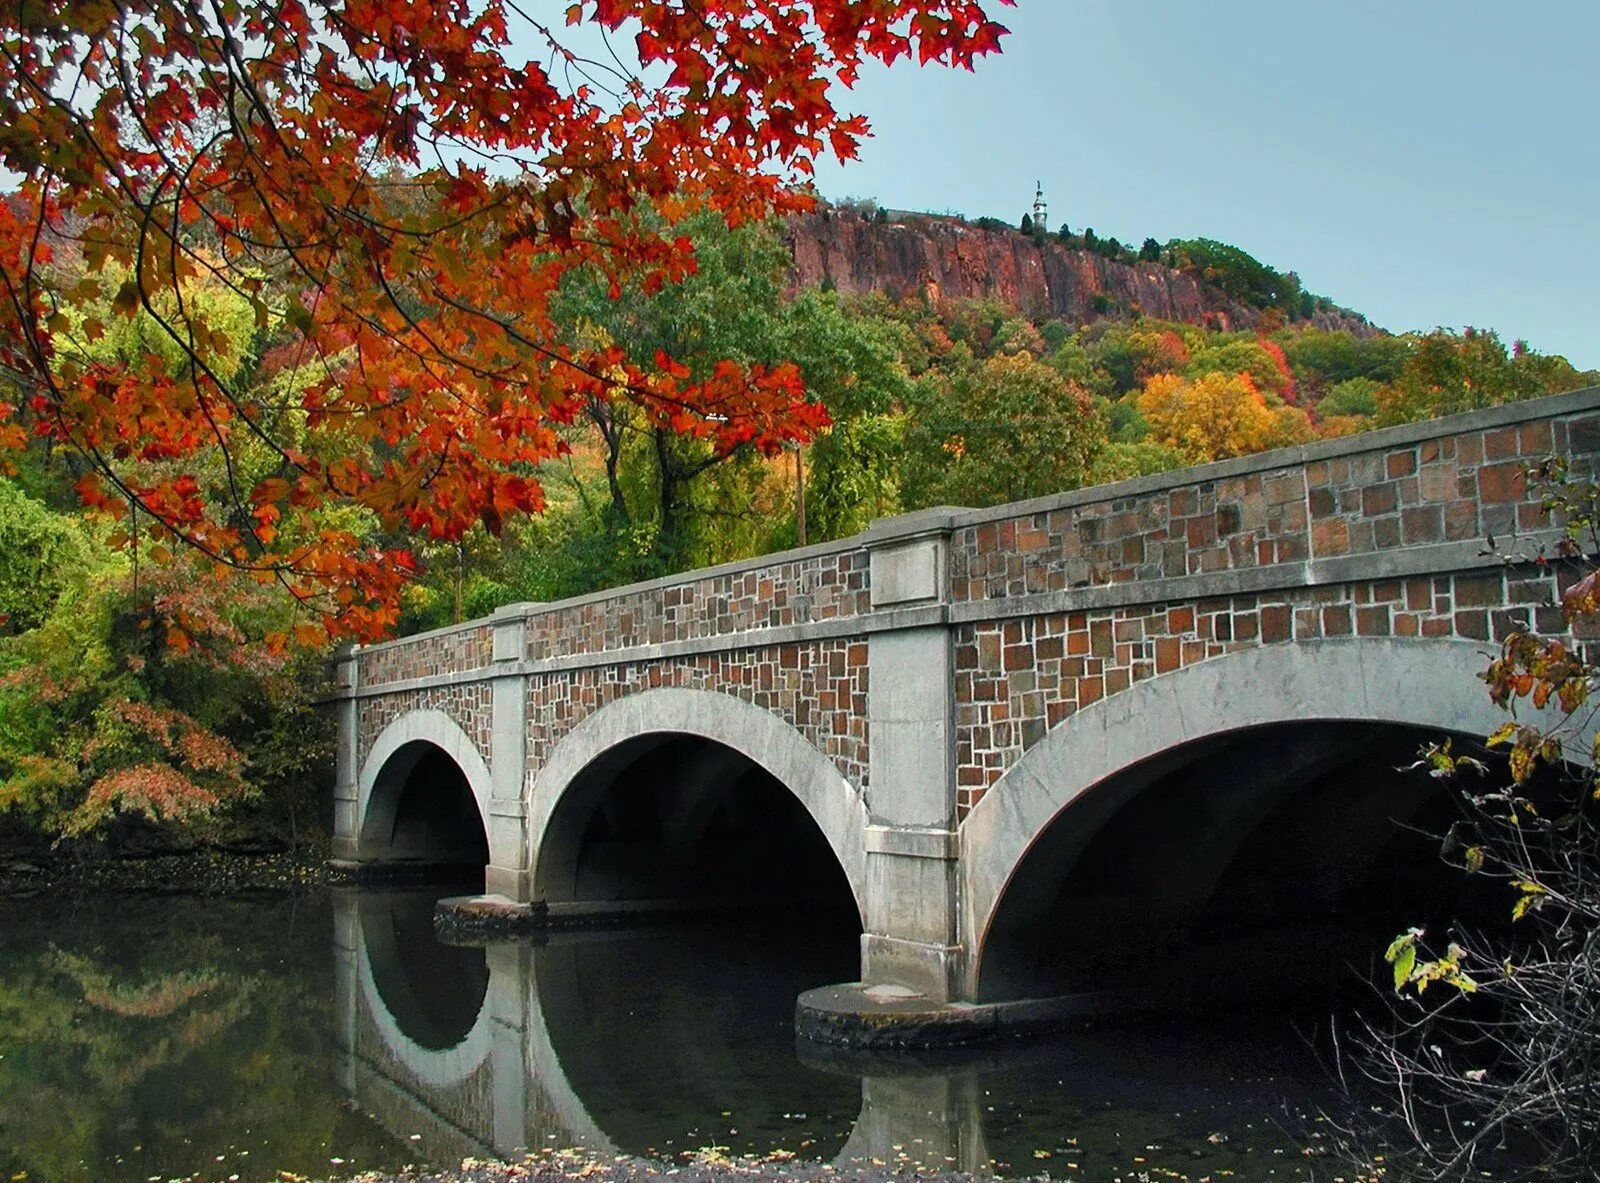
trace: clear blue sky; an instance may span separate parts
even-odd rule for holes
[[[980,64],[975,75],[903,64],[867,72],[845,104],[869,117],[876,133],[855,163],[819,167],[818,186],[828,197],[871,196],[887,206],[1019,219],[1031,203],[1036,178],[1044,182],[1052,222],[1130,241],[1204,236],[1231,242],[1392,331],[1473,324],[1600,369],[1600,5],[1591,0],[1533,0],[1512,4],[1465,0],[1348,0],[1314,5],[1282,0],[1024,0],[1007,9],[989,5],[1012,32],[1001,55]]]

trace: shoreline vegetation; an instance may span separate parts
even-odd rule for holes
[[[326,886],[343,880],[327,863],[332,849],[327,838],[317,838],[290,850],[233,850],[217,847],[198,847],[135,855],[114,855],[36,845],[0,842],[0,902],[45,893],[143,892],[213,895],[272,890],[295,890]]]

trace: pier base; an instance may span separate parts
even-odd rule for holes
[[[453,943],[503,937],[515,937],[545,931],[549,925],[545,904],[519,902],[502,895],[489,894],[446,898],[437,902],[434,915],[435,932],[442,938]]]

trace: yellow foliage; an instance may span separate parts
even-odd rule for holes
[[[1314,435],[1306,412],[1263,394],[1248,373],[1213,372],[1191,379],[1167,373],[1150,378],[1138,398],[1138,409],[1150,426],[1150,439],[1178,450],[1193,462],[1209,462],[1309,440]]]

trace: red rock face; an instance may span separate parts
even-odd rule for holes
[[[1155,263],[1127,263],[1068,248],[1053,240],[1037,242],[1016,232],[992,231],[947,219],[913,216],[878,224],[853,213],[830,211],[791,219],[786,234],[794,259],[793,288],[829,285],[845,294],[885,293],[897,299],[925,291],[944,299],[993,297],[1036,320],[1059,318],[1078,325],[1136,314],[1230,330],[1255,327],[1261,311],[1235,301],[1196,276]],[[1334,313],[1318,313],[1313,322],[1325,329],[1345,328],[1366,336],[1375,330],[1364,322]]]

